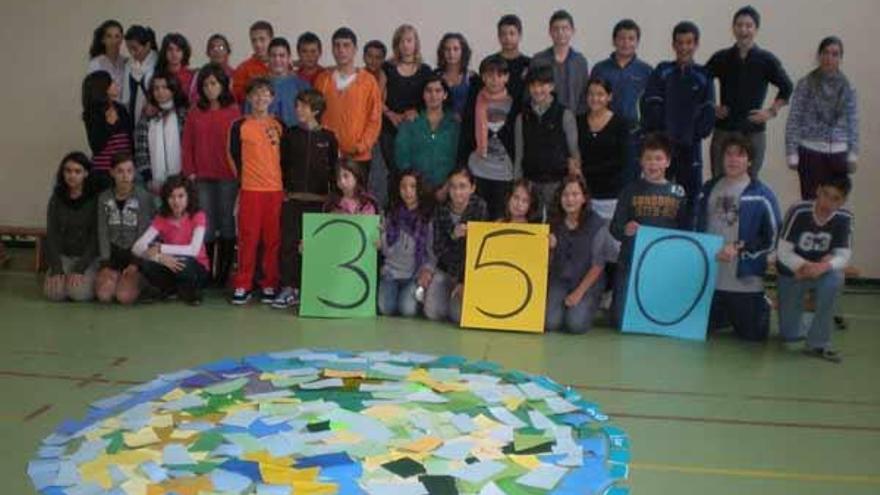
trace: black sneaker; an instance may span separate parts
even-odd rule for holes
[[[833,319],[835,326],[837,330],[845,330],[848,328],[848,324],[846,320],[843,316],[834,316]]]
[[[236,288],[229,302],[234,305],[243,305],[248,303],[251,297],[251,292],[243,288]]]
[[[260,295],[260,302],[266,304],[272,304],[275,300],[276,296],[276,292],[274,288],[269,287],[267,288],[262,288]]]
[[[842,363],[842,358],[839,353],[829,348],[809,348],[802,351],[807,355],[812,357],[816,357],[824,360],[836,363]]]

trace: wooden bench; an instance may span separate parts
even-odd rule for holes
[[[10,226],[4,225],[0,225],[0,236],[23,237],[28,237],[33,238],[35,245],[34,271],[40,272],[45,266],[45,258],[43,246],[46,236],[46,229],[42,227]]]

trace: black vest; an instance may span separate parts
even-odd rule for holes
[[[564,106],[554,99],[550,107],[539,117],[528,103],[522,114],[522,126],[524,143],[522,165],[524,177],[535,182],[554,182],[563,179],[567,174],[568,169],[567,164],[569,153],[563,125]]]

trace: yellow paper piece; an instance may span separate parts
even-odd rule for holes
[[[261,476],[264,482],[268,484],[291,485],[296,482],[303,482],[316,481],[319,474],[319,468],[317,467],[302,469],[295,469],[287,466],[265,463],[261,462],[259,465]]]
[[[191,478],[180,478],[169,480],[157,485],[149,485],[147,491],[147,495],[165,495],[168,493],[174,493],[178,495],[199,495],[205,492],[212,493],[214,487],[209,477],[203,476]]]
[[[323,373],[326,378],[366,378],[366,373],[363,371],[351,371],[343,370],[325,369]]]
[[[185,396],[186,392],[179,388],[175,388],[161,397],[161,399],[166,402],[170,402],[175,401]]]
[[[517,464],[527,469],[532,470],[538,468],[541,464],[541,462],[536,455],[520,455],[512,454],[507,457]]]
[[[408,413],[405,409],[395,405],[376,405],[362,411],[360,413],[369,416],[373,418],[386,421],[396,419],[405,418]]]
[[[148,495],[148,483],[146,480],[139,478],[131,478],[126,481],[119,486],[125,494],[130,495]]]
[[[123,437],[125,445],[131,448],[136,448],[157,443],[161,441],[153,428],[147,427],[133,433],[125,433]]]
[[[123,467],[123,471],[131,477],[132,471],[125,468],[128,466],[134,466],[139,465],[144,462],[152,460],[157,462],[161,462],[161,453],[148,449],[142,449],[140,450],[125,450],[112,455],[104,455],[99,457],[92,461],[81,464],[79,467],[80,474],[84,480],[94,482],[106,489],[112,488],[112,481],[108,469],[108,465],[116,465]]]
[[[507,409],[511,411],[514,411],[520,407],[524,403],[526,399],[523,397],[507,397],[503,399],[502,398],[502,402]]]
[[[439,438],[430,436],[426,436],[408,444],[402,446],[401,449],[406,450],[411,452],[422,453],[433,451],[442,445],[443,440]]]
[[[164,428],[173,427],[174,423],[172,415],[168,414],[162,415],[156,415],[151,417],[149,425],[155,428]]]
[[[481,433],[485,433],[485,429],[486,430],[490,430],[497,427],[501,425],[501,423],[496,422],[490,419],[483,414],[481,414],[472,420],[478,428],[478,432],[474,432],[474,435],[477,435]],[[484,430],[483,432],[479,431],[480,430]]]
[[[480,222],[468,222],[467,229],[465,280],[464,286],[461,327],[542,333],[544,329],[544,320],[547,288],[549,241],[549,226],[545,224],[511,224]]]
[[[356,444],[364,441],[364,437],[356,433],[346,430],[341,430],[337,431],[334,431],[334,436],[323,441],[328,445],[345,444]]]
[[[171,433],[170,438],[176,440],[187,440],[191,438],[199,433],[198,431],[190,430],[175,430]]]
[[[293,493],[299,495],[336,495],[338,492],[338,486],[333,483],[329,483],[314,481],[301,481],[292,483]]]
[[[249,461],[256,462],[263,464],[288,467],[294,463],[292,457],[274,457],[265,451],[258,451],[244,454],[243,459]]]

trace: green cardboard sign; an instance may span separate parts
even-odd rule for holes
[[[376,315],[377,255],[376,242],[379,235],[379,216],[373,215],[307,214],[303,217],[303,260],[300,316],[337,318],[354,317],[372,317]]]

